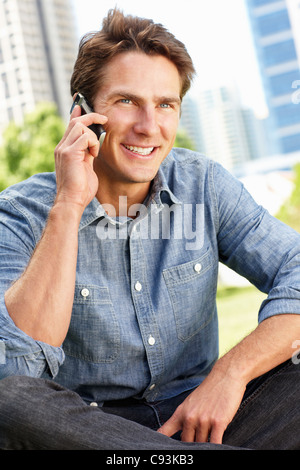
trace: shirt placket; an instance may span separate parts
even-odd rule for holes
[[[161,342],[158,325],[156,319],[149,291],[149,280],[147,276],[147,263],[143,248],[142,231],[147,230],[146,223],[146,219],[139,221],[133,221],[130,233],[130,244],[131,282],[131,288],[132,298],[138,323],[146,353],[151,379],[149,384],[143,395],[148,401],[155,400],[160,380],[164,370],[164,365],[163,348]]]

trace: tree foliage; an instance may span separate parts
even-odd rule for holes
[[[0,190],[4,189],[8,186],[21,181],[36,173],[54,171],[54,150],[56,146],[61,139],[65,130],[65,124],[62,119],[58,114],[56,105],[52,103],[40,103],[33,112],[29,113],[24,117],[24,121],[21,125],[11,122],[3,133],[3,141],[0,150]]]
[[[174,145],[175,147],[184,148],[192,150],[195,150],[195,146],[193,142],[185,131],[181,130],[180,129],[177,133]]]
[[[294,188],[292,193],[290,197],[283,205],[277,215],[279,219],[299,232],[300,232],[300,164],[297,164],[294,169],[295,178],[294,181]]]

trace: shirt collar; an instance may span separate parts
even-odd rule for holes
[[[163,208],[165,203],[183,204],[174,194],[171,190],[168,183],[162,167],[160,167],[158,172],[153,181],[150,192],[145,201],[144,200],[144,205],[148,206],[152,204],[158,212]],[[106,213],[104,209],[97,199],[96,196],[86,208],[82,216],[80,224],[79,229],[80,230],[89,225],[93,222],[101,217],[106,217]],[[124,223],[126,220],[121,220],[117,223]],[[110,221],[112,219],[109,217]]]
[[[175,195],[170,188],[168,183],[164,172],[162,167],[160,167],[158,172],[156,176],[153,181],[152,190],[150,194],[150,203],[153,202],[161,209],[166,202],[171,202],[177,204],[183,204]]]

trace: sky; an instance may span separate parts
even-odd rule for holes
[[[102,20],[110,9],[116,6],[125,13],[150,18],[157,22],[161,23],[183,42],[192,58],[197,72],[197,76],[190,93],[197,98],[201,90],[209,89],[225,85],[234,85],[238,88],[242,104],[253,109],[258,117],[264,117],[266,110],[265,103],[261,85],[261,81],[251,35],[247,12],[244,0],[153,0],[149,1],[139,0],[73,0],[78,24],[78,32],[80,37],[87,32],[101,29]]]

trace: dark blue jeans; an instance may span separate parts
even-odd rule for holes
[[[0,381],[0,449],[13,449],[120,450],[170,450],[181,451],[185,450],[248,449],[300,449],[300,428],[299,379],[300,366],[289,361],[249,383],[241,405],[235,417],[226,430],[222,445],[206,443],[181,443],[179,434],[172,439],[155,432],[172,414],[188,393],[183,394],[172,399],[150,403],[132,399],[115,402],[106,402],[102,408],[87,405],[77,394],[62,387],[54,382],[20,376],[6,378]]]

